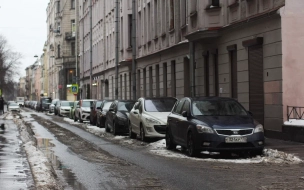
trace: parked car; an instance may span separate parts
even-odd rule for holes
[[[74,121],[78,121],[78,120],[82,123],[83,121],[91,119],[90,118],[90,110],[91,106],[93,103],[94,99],[84,99],[80,100],[77,104],[76,109],[74,115]]]
[[[58,100],[59,102],[59,99],[53,99],[49,107],[49,112],[51,113],[55,113],[55,105]]]
[[[204,97],[192,98],[184,97],[177,103],[168,117],[168,123],[166,131],[166,145],[167,149],[174,149],[177,145],[181,145],[184,149],[188,149],[189,156],[196,156],[201,151],[222,152],[232,151],[236,152],[243,151],[249,151],[255,154],[262,154],[264,146],[264,129],[262,125],[255,121],[250,112],[246,111],[242,105],[232,98],[210,97]]]
[[[68,116],[70,112],[71,108],[71,105],[72,107],[74,102],[72,101],[58,101],[60,102],[58,108],[58,116]]]
[[[58,115],[59,111],[60,107],[59,109],[60,105],[60,102],[63,101],[67,101],[65,100],[59,100],[55,102],[57,103],[53,104],[55,105],[54,110],[54,115]]]
[[[120,132],[123,133],[127,133],[129,130],[129,122],[128,115],[131,110],[136,102],[137,101],[129,100],[115,100],[111,105],[106,115],[105,130],[108,132],[112,131],[113,134],[116,135]]]
[[[70,119],[74,119],[74,114],[77,104],[79,101],[74,101],[72,106],[71,107],[70,111],[69,116]]]
[[[20,107],[18,103],[14,102],[10,102],[8,105],[8,111],[15,111],[20,112]]]
[[[143,142],[148,138],[164,138],[166,133],[167,117],[170,113],[177,100],[176,98],[165,97],[163,98],[139,98],[135,105],[131,111],[129,117],[130,120],[129,133],[130,138],[135,138],[138,134]]]
[[[96,125],[97,118],[97,114],[98,110],[102,109],[101,108],[100,106],[102,105],[103,101],[104,100],[94,100],[92,106],[90,108],[90,124],[95,125]]]
[[[106,114],[108,111],[111,105],[114,100],[104,100],[102,105],[101,106],[99,111],[98,109],[97,115],[97,119],[96,123],[97,127],[103,127],[101,128],[105,127],[106,115]]]
[[[41,112],[45,111],[49,111],[50,104],[52,103],[52,98],[48,97],[49,98],[44,97],[40,99],[40,111],[43,111]]]

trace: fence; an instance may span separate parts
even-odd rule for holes
[[[304,117],[304,107],[291,106],[287,106],[287,120],[289,121],[291,119],[297,119],[304,120],[303,115]]]

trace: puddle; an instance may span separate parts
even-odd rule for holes
[[[53,150],[51,148],[56,146],[51,142],[51,139],[39,138],[36,137],[37,141],[37,145],[41,151],[42,151],[51,162],[53,167],[56,171],[57,175],[61,178],[68,184],[71,189],[76,190],[88,190],[79,182],[78,182],[76,177],[74,173],[66,166],[61,163],[56,155],[55,155]]]

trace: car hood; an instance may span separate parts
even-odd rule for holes
[[[19,108],[19,106],[9,106],[9,109],[15,108]]]
[[[61,109],[71,109],[71,107],[67,106],[61,106]]]
[[[167,118],[170,113],[171,112],[145,112],[145,114],[157,120],[159,120],[165,123],[167,123]]]
[[[251,117],[247,116],[196,116],[195,118],[200,121],[199,123],[205,124],[216,129],[231,128],[254,128],[255,126],[254,121]]]
[[[91,111],[90,107],[81,107],[82,112],[83,111],[90,112]]]

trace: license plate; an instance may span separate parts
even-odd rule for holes
[[[226,137],[225,142],[228,143],[246,143],[247,141],[247,137]]]

